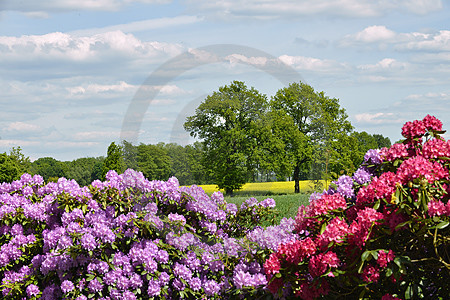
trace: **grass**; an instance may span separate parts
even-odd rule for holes
[[[295,218],[299,206],[309,204],[309,197],[312,192],[323,189],[325,182],[321,180],[322,187],[316,187],[313,181],[300,181],[300,194],[294,194],[294,181],[287,181],[283,182],[272,182],[250,183],[246,183],[241,190],[234,191],[234,197],[225,196],[225,200],[230,203],[234,203],[239,206],[247,199],[254,196],[259,202],[269,197],[274,199],[276,203],[276,208],[279,213],[276,218],[277,225],[283,217],[291,218]],[[200,185],[209,196],[214,192],[219,191],[225,194],[224,190],[219,190],[216,185]]]
[[[291,194],[287,195],[283,195],[263,196],[254,196],[259,202],[269,197],[274,199],[276,203],[276,208],[279,213],[276,218],[276,224],[279,224],[280,220],[284,217],[289,218],[295,218],[298,210],[299,206],[309,204],[309,194]],[[247,199],[250,197],[248,196],[236,196],[234,197],[225,197],[225,200],[229,203],[233,203],[239,206]]]

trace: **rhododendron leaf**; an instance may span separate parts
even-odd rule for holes
[[[324,234],[323,233],[326,229],[326,225],[328,224],[324,223],[323,223],[320,230],[320,234]]]
[[[366,261],[371,253],[371,252],[370,250],[366,250],[366,251],[362,253],[361,258],[362,261]]]
[[[378,207],[379,209],[381,202],[379,198],[375,203],[373,207],[373,209],[378,210]]]
[[[387,268],[386,271],[386,277],[390,277],[393,273],[393,272],[391,268]]]
[[[442,222],[435,226],[435,228],[439,229],[443,229],[447,227],[449,225],[449,221],[442,221]]]
[[[395,230],[397,230],[408,224],[413,223],[411,222],[413,221],[409,220],[405,222],[403,222],[399,224],[395,227]]]

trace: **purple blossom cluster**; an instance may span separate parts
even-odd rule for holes
[[[246,293],[265,292],[263,288],[267,283],[262,266],[265,256],[257,253],[269,253],[276,250],[279,243],[293,239],[293,219],[285,219],[277,226],[261,227],[256,225],[250,230],[238,230],[244,217],[253,221],[261,219],[260,213],[268,212],[275,207],[275,201],[270,198],[260,202],[253,198],[249,199],[240,207],[225,201],[222,194],[217,192],[210,197],[198,186],[180,187],[177,178],[172,178],[167,181],[147,181],[140,172],[129,170],[120,175],[113,171],[108,172],[105,181],[94,181],[89,187],[80,187],[75,181],[61,178],[56,182],[45,183],[41,176],[25,174],[16,182],[0,184],[0,274],[2,285],[1,292],[4,299],[16,299],[36,297],[46,299],[139,299],[152,297],[168,299],[191,298],[213,298],[232,293],[242,295]]]

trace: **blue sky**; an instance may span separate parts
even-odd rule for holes
[[[196,107],[207,95],[234,80],[240,80],[270,97],[290,82],[302,80],[328,96],[339,99],[356,130],[382,134],[394,141],[399,140],[403,122],[422,118],[428,113],[442,120],[446,129],[450,129],[450,2],[434,0],[321,0],[207,1],[191,0],[181,1],[159,0],[21,0],[0,0],[0,152],[8,152],[13,146],[20,146],[31,159],[48,156],[63,160],[105,155],[108,144],[125,138],[135,143],[175,142],[185,144],[193,141],[181,127],[185,116],[192,115]]]

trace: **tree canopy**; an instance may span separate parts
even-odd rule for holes
[[[203,142],[205,154],[204,166],[214,177],[216,184],[228,194],[232,194],[234,190],[241,188],[255,167],[256,161],[254,151],[258,138],[256,134],[260,131],[257,127],[267,111],[267,97],[253,88],[248,88],[243,82],[233,81],[230,85],[221,87],[205,99],[195,111],[195,115],[188,117],[184,125],[185,129],[194,137],[199,137]]]

